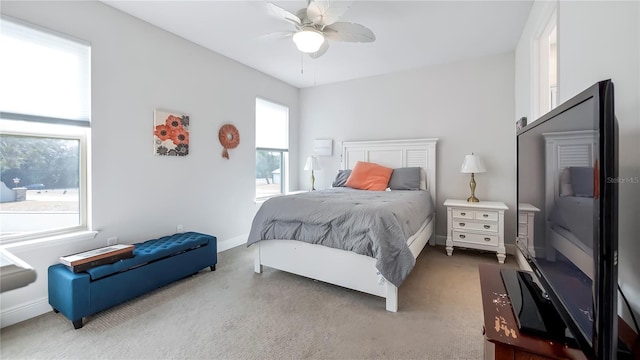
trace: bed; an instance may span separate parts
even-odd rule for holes
[[[593,178],[593,168],[595,159],[596,143],[596,135],[594,131],[588,130],[549,133],[544,134],[545,142],[546,165],[545,174],[546,248],[545,252],[547,261],[556,261],[556,256],[558,252],[575,264],[585,274],[593,279],[593,231],[592,222],[583,219],[593,217],[593,183],[585,184],[582,180],[588,178]]]
[[[417,226],[412,224],[411,234],[404,234],[404,242],[394,250],[402,263],[399,277],[394,275],[393,271],[389,272],[389,266],[393,267],[393,261],[360,254],[356,252],[292,239],[264,239],[256,238],[255,233],[262,231],[257,228],[257,220],[262,217],[262,210],[268,202],[295,201],[302,208],[296,208],[296,213],[304,213],[304,203],[311,203],[317,196],[324,196],[325,191],[316,191],[315,194],[289,195],[271,199],[264,203],[256,215],[247,245],[255,248],[254,272],[261,273],[265,266],[385,298],[386,302],[386,310],[394,312],[398,311],[398,288],[415,263],[415,259],[433,236],[435,228],[435,211],[425,215]],[[425,195],[435,204],[436,196],[436,147],[437,139],[413,139],[409,140],[363,141],[350,141],[342,143],[342,169],[352,169],[358,161],[375,163],[394,169],[416,167],[420,167],[423,178],[421,184],[422,191],[413,191]],[[341,189],[326,190],[327,196],[333,199],[347,194],[356,203],[362,204],[366,201],[355,193],[368,192],[383,197],[387,195],[406,199],[408,191],[373,191]],[[401,223],[405,220],[404,215],[397,215]],[[383,273],[388,275],[390,279],[384,278]],[[406,211],[424,211],[415,209]]]

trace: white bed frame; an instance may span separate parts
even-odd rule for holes
[[[255,249],[254,271],[261,274],[263,265],[314,279],[385,298],[386,302],[386,310],[396,312],[398,308],[398,288],[383,278],[376,268],[376,259],[348,251],[292,240],[264,240],[252,245]],[[408,167],[421,167],[425,170],[426,186],[434,202],[436,201],[436,145],[438,138],[423,139],[376,141],[351,141],[342,143],[342,169],[350,169],[358,161],[374,162],[391,168]],[[409,248],[416,259],[435,231],[435,212],[412,237]]]
[[[555,203],[560,198],[560,175],[563,169],[573,166],[583,166],[588,167],[592,166],[595,160],[596,142],[596,132],[591,130],[582,130],[580,131],[572,131],[549,133],[543,134],[545,141],[546,166],[545,177],[545,218],[548,219]],[[554,230],[551,222],[546,220],[546,246],[545,253],[547,260],[555,261],[556,255],[555,251],[558,251],[579,267],[586,275],[593,279],[593,255],[586,252],[575,243],[576,239],[571,239]]]

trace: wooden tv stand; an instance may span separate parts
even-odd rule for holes
[[[494,264],[479,264],[479,270],[484,317],[483,333],[485,337],[485,359],[494,359],[498,360],[509,359],[528,359],[532,360],[553,359],[587,359],[579,349],[571,348],[564,344],[551,341],[532,335],[520,332],[500,274],[501,266]],[[630,349],[634,349],[635,359],[640,357],[638,337],[625,322],[619,319],[619,335]]]

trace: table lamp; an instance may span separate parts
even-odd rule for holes
[[[475,193],[476,183],[474,179],[474,173],[482,173],[486,171],[486,170],[481,161],[480,158],[472,153],[471,155],[466,155],[460,171],[463,173],[471,173],[470,187],[471,189],[471,196],[466,200],[469,202],[479,202],[479,199],[475,197]]]
[[[314,170],[319,170],[319,166],[317,160],[315,156],[309,156],[307,159],[304,169],[305,170],[311,170],[311,190],[314,191],[315,189],[314,183],[315,184]]]

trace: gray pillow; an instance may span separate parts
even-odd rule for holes
[[[332,187],[345,187],[346,182],[351,173],[351,170],[338,170],[338,172],[332,184]]]
[[[573,191],[575,196],[584,197],[593,197],[594,191],[594,169],[591,167],[570,167],[570,180],[572,185]]]
[[[388,186],[391,190],[420,190],[420,182],[421,178],[420,173],[420,167],[408,167],[406,168],[398,168],[394,169],[390,178]]]

